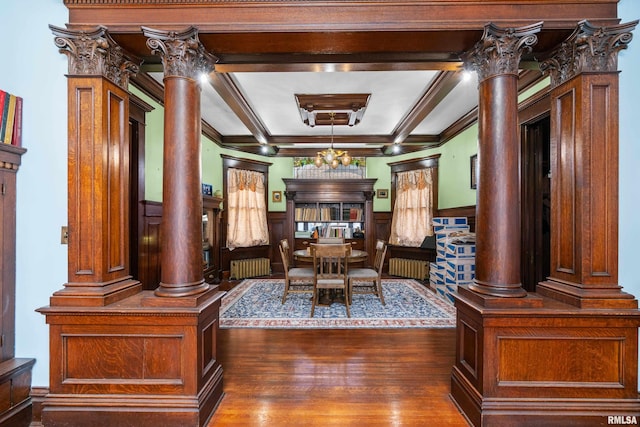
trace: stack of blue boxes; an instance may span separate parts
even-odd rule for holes
[[[456,293],[458,285],[471,283],[475,276],[475,251],[474,234],[470,233],[466,217],[435,217],[432,222],[436,239],[436,262],[430,264],[430,287],[436,291],[437,295],[449,302],[453,303],[452,293]]]

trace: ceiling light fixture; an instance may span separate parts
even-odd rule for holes
[[[344,166],[348,166],[351,162],[352,158],[347,151],[334,150],[333,146],[334,132],[334,121],[335,113],[331,111],[330,115],[331,121],[331,138],[330,145],[329,149],[324,151],[318,152],[314,162],[317,167],[321,167],[324,163],[328,164],[331,168],[336,169],[340,163]]]

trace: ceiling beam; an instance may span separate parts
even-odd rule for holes
[[[438,105],[462,80],[463,72],[441,71],[436,77],[416,104],[411,110],[396,127],[392,132],[394,143],[402,143],[411,133]]]
[[[402,61],[375,62],[369,57],[365,59],[370,62],[353,63],[353,56],[343,59],[347,62],[341,62],[335,57],[328,58],[328,62],[320,62],[317,54],[307,62],[290,62],[286,63],[263,57],[257,58],[247,62],[229,62],[216,64],[216,70],[224,73],[243,72],[247,73],[254,72],[344,72],[367,71],[421,71],[444,70],[453,71],[462,69],[462,63],[458,57],[448,60],[435,60],[431,61],[421,60],[414,62],[408,61],[404,55]],[[301,61],[300,57],[296,56],[289,60]]]
[[[209,80],[212,86],[236,115],[248,129],[259,143],[268,144],[270,136],[268,131],[262,122],[252,109],[231,77],[225,73],[214,72],[209,74]]]

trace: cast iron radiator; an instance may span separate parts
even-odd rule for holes
[[[267,276],[271,274],[270,261],[268,258],[253,258],[255,259],[232,260],[230,266],[230,279],[241,279],[260,276]]]
[[[389,275],[425,280],[428,275],[428,268],[427,261],[421,260],[398,258],[389,258]]]

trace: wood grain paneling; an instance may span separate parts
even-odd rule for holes
[[[107,132],[108,138],[106,142],[107,153],[106,204],[107,215],[106,246],[106,272],[111,274],[122,271],[128,274],[129,226],[129,172],[130,168],[129,109],[128,94],[108,89],[107,94],[107,118]]]
[[[587,217],[585,227],[591,231],[591,238],[587,243],[587,254],[584,258],[586,273],[582,283],[591,284],[601,283],[617,285],[618,279],[617,251],[618,243],[618,120],[614,119],[618,117],[618,80],[607,75],[601,76],[587,76],[584,90],[589,90],[591,95],[582,108],[590,108],[591,116],[589,122],[589,153],[587,170],[591,172],[588,206],[585,206]]]
[[[83,356],[75,358],[70,357],[64,367],[63,380],[68,385],[76,384],[80,385],[91,383],[94,392],[104,392],[115,391],[118,386],[127,388],[131,380],[135,380],[139,383],[147,383],[156,387],[167,386],[176,386],[180,384],[181,368],[180,363],[166,363],[166,361],[183,361],[181,350],[183,337],[179,336],[172,337],[153,334],[136,334],[127,336],[95,335],[90,337],[67,335],[63,337],[63,345],[67,354]],[[87,364],[85,360],[102,360],[100,364]]]
[[[276,272],[283,273],[284,271],[282,261],[277,246],[281,240],[288,237],[287,222],[287,217],[286,212],[268,212],[267,218],[270,236],[270,243],[271,249],[270,254],[271,260],[272,272]]]
[[[474,425],[508,426],[512,424],[514,414],[518,414],[519,425],[554,425],[561,419],[571,420],[569,425],[599,425],[610,413],[631,414],[640,410],[640,402],[637,398],[637,359],[638,343],[637,324],[639,317],[637,310],[616,311],[595,309],[588,311],[543,297],[543,307],[514,310],[485,309],[481,311],[465,302],[464,297],[456,300],[458,339],[456,361],[452,376],[452,395]],[[458,295],[465,297],[467,289],[458,287]]]
[[[581,339],[566,335],[561,331],[547,330],[551,336],[541,337],[498,337],[498,352],[501,357],[498,386],[572,387],[579,387],[580,383],[594,386],[601,385],[607,387],[624,387],[622,375],[625,369],[618,363],[610,363],[622,360],[622,352],[624,348],[624,337],[585,337]],[[535,353],[539,356],[528,360],[525,369],[519,364],[510,362],[518,359],[523,355],[529,355]],[[554,359],[554,365],[563,366],[563,369],[556,371],[549,369],[549,359]]]
[[[202,426],[222,397],[222,367],[218,358],[217,336],[220,301],[223,294],[212,286],[199,304],[193,301],[155,297],[152,291],[143,291],[116,304],[84,310],[80,308],[51,310],[44,309],[51,328],[50,346],[52,363],[50,389],[42,409],[42,421],[44,425],[72,425],[80,419],[87,424],[99,426],[128,425],[135,418],[137,425],[177,425]]]
[[[552,90],[551,126],[552,204],[551,277],[537,287],[538,292],[578,306],[589,307],[637,307],[637,303],[632,296],[621,291],[618,281],[617,247],[618,235],[618,88],[618,73],[583,73],[565,82]]]
[[[69,79],[69,110],[78,113],[70,115],[68,152],[69,162],[69,281],[99,284],[125,277],[128,273],[129,203],[129,110],[128,95],[122,89],[105,79],[87,77]]]
[[[577,214],[576,209],[578,205],[575,183],[576,158],[574,150],[577,136],[575,126],[580,117],[574,118],[576,111],[576,89],[572,87],[554,96],[555,109],[552,109],[555,118],[551,124],[556,127],[552,132],[551,140],[552,152],[552,205],[556,208],[552,209],[552,227],[557,238],[553,239],[552,262],[552,271],[565,279],[570,277],[576,273],[578,267],[577,262],[578,252],[576,238]]]
[[[144,290],[152,290],[158,287],[160,280],[160,271],[161,267],[160,256],[160,243],[161,233],[160,226],[162,219],[162,204],[159,202],[147,201],[142,201],[140,210],[141,214],[138,241],[139,252],[138,259],[138,278],[142,284]]]
[[[15,335],[16,309],[15,305],[16,291],[16,273],[15,269],[16,257],[16,211],[17,189],[17,173],[21,163],[21,157],[27,150],[23,148],[7,144],[0,144],[0,300],[2,304],[0,319],[0,426],[25,427],[29,425],[32,411],[32,404],[29,395],[31,384],[31,371],[36,359],[15,358]]]

